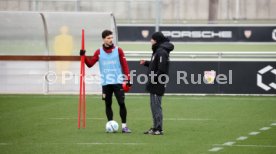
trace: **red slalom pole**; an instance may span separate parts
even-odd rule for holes
[[[86,109],[85,92],[85,69],[84,65],[85,63],[85,59],[84,55],[82,56],[81,57],[80,74],[80,89],[79,98],[78,115],[78,126],[79,130],[81,126],[81,120],[82,122],[82,127],[85,128],[86,126]],[[85,50],[84,28],[83,30],[82,28],[82,35],[81,50]]]
[[[83,87],[82,91],[83,89],[82,96],[83,102],[82,100],[83,106],[83,128],[86,128],[86,106],[85,91],[85,67],[83,67],[83,85],[82,89]],[[84,61],[82,64],[84,65]]]
[[[82,56],[82,61],[81,59],[83,67],[82,69],[84,70],[82,70],[83,78],[83,85],[82,89],[83,87],[82,91],[83,89],[82,95],[83,93],[82,100],[83,98],[82,104],[83,102],[83,128],[86,128],[86,105],[85,90],[85,69],[84,65],[85,61],[84,56]],[[84,29],[82,29],[82,50],[85,50],[85,40]]]
[[[80,94],[81,92],[80,98],[81,96],[81,104],[82,118],[81,122],[82,120],[82,127],[85,128],[86,126],[86,111],[85,96],[85,72],[84,61],[84,57],[83,55],[81,59],[82,77],[81,85],[80,89],[81,87],[81,90]]]
[[[83,84],[83,77],[82,73],[83,75],[82,61],[83,57],[82,59],[83,56],[81,56],[81,60],[80,71],[80,87],[79,100],[78,115],[78,128],[80,129],[81,124],[81,120],[82,106],[83,106],[82,103],[82,97],[83,93],[82,95],[83,89],[82,91],[83,87],[82,88]]]
[[[84,33],[84,29],[82,29],[82,38],[81,49],[84,50],[85,50],[85,40]]]

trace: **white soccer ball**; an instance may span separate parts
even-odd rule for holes
[[[106,124],[106,132],[111,133],[117,132],[119,128],[119,126],[117,122],[113,120],[112,121],[108,121]]]

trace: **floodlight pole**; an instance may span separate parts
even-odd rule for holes
[[[75,11],[78,12],[80,11],[80,0],[76,0]]]
[[[240,0],[236,0],[236,20],[239,20],[240,16]]]
[[[160,22],[161,18],[161,0],[155,0],[156,5],[155,9],[156,7],[156,17],[155,30],[156,32],[159,31]]]

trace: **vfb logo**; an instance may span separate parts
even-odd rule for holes
[[[271,66],[269,65],[265,67],[258,71],[257,78],[257,84],[258,86],[266,91],[268,91],[272,88],[276,90],[276,84],[275,82],[271,82],[271,83],[267,85],[268,84],[263,83],[263,75],[270,72],[271,73],[275,75],[275,80],[276,78],[276,69],[275,69]]]
[[[275,28],[272,32],[272,39],[276,41],[276,30]]]

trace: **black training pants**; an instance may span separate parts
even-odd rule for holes
[[[152,115],[153,121],[153,128],[157,129],[162,131],[163,129],[163,116],[161,104],[162,100],[162,96],[159,96],[155,94],[150,93],[150,102]]]
[[[113,93],[114,93],[120,108],[120,115],[122,123],[126,123],[127,109],[126,111],[125,100],[125,94],[122,88],[122,84],[112,84],[108,85],[102,86],[103,92],[103,99],[105,100],[106,114],[108,121],[113,120],[112,100],[112,97]]]

